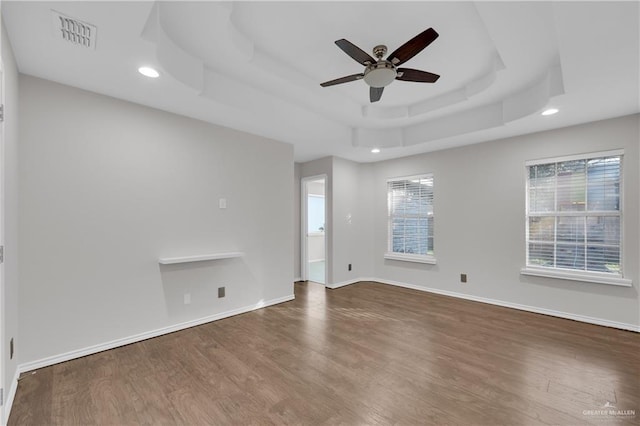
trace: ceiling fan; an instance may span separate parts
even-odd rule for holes
[[[435,83],[441,76],[429,72],[407,68],[396,68],[406,62],[420,52],[435,40],[439,35],[433,28],[429,28],[416,36],[395,50],[386,60],[381,58],[387,53],[387,47],[383,45],[374,46],[373,52],[377,60],[346,39],[338,40],[334,43],[348,55],[365,67],[364,72],[343,77],[322,83],[321,87],[326,87],[362,79],[370,86],[370,99],[371,103],[380,101],[384,88],[394,80],[429,83]]]

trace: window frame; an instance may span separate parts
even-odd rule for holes
[[[544,277],[586,282],[631,287],[632,280],[624,278],[623,259],[624,234],[623,230],[624,220],[624,149],[612,150],[541,159],[525,161],[525,189],[526,193],[525,212],[525,266],[521,270],[521,274]],[[589,217],[586,205],[584,212],[569,212],[559,215],[556,204],[554,211],[547,214],[530,214],[530,188],[529,167],[540,165],[555,164],[569,161],[594,159],[615,156],[620,156],[619,197],[619,206],[617,214],[604,214],[600,216],[608,216],[619,217],[620,229],[619,249],[620,257],[620,273],[582,270],[534,265],[529,265],[529,217],[542,217],[546,216],[555,217]],[[558,243],[554,240],[554,252]],[[609,211],[601,211],[604,213]]]
[[[395,177],[387,179],[385,183],[386,184],[387,210],[387,246],[384,255],[385,259],[409,262],[431,264],[436,264],[435,249],[433,255],[429,254],[423,255],[407,253],[401,253],[393,251],[392,217],[389,198],[389,183],[396,182],[419,179],[431,179],[432,182],[433,200],[435,200],[435,179],[433,173],[423,173],[415,175]],[[432,200],[432,205],[433,213],[430,217],[435,218],[435,202]],[[434,246],[435,248],[435,229],[433,229],[433,234]]]

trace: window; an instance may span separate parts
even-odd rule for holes
[[[527,162],[527,222],[526,226],[527,266],[522,273],[622,285],[630,285],[630,281],[622,279],[621,209],[622,151],[609,152],[548,160]]]
[[[434,223],[433,210],[433,189],[434,181],[431,174],[409,177],[392,179],[387,182],[388,210],[388,248],[385,257],[389,259],[429,263],[435,263],[433,228]]]

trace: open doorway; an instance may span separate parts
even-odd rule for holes
[[[4,198],[4,102],[4,66],[0,57],[0,155],[0,388],[4,387],[6,356],[4,347],[5,329],[4,319],[5,305],[4,272]],[[0,412],[0,423],[5,424],[8,419],[4,418],[6,414],[6,394],[4,390],[0,395],[2,400],[3,406]],[[11,358],[13,355],[13,341],[11,344]]]
[[[326,191],[326,175],[302,178],[302,195],[301,199],[302,203],[302,239],[301,243],[302,251],[301,267],[303,280],[313,281],[322,284],[326,284],[326,270],[327,266],[326,257]]]

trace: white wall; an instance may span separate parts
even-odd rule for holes
[[[0,309],[2,313],[2,324],[4,328],[3,381],[2,385],[5,393],[5,402],[11,397],[12,385],[18,385],[12,382],[17,370],[18,363],[22,357],[22,342],[19,335],[18,318],[18,280],[19,276],[18,265],[18,136],[18,73],[15,60],[4,25],[2,25],[1,50],[4,79],[4,103],[5,107],[3,167],[4,219],[3,227],[5,251],[4,268],[4,295]],[[9,360],[9,341],[13,336],[15,344],[15,352],[13,360]],[[7,407],[6,402],[3,408]]]
[[[372,209],[374,204],[374,195],[375,195],[373,182],[375,175],[375,163],[364,163],[359,165],[358,172],[358,189],[357,200],[359,208],[359,219],[356,224],[358,238],[356,242],[356,251],[358,254],[357,264],[354,264],[354,276],[362,278],[369,278],[374,277],[374,213]]]
[[[20,257],[29,261],[20,263],[20,304],[21,362],[29,362],[144,332],[293,295],[293,193],[277,189],[289,186],[294,175],[292,146],[31,77],[21,76],[19,185],[20,207]],[[158,266],[158,258],[237,250],[245,252],[244,258],[176,265]],[[217,299],[217,286],[226,286],[226,299]],[[218,198],[227,198],[228,209],[218,209]],[[192,304],[184,305],[184,293],[190,293]]]
[[[577,126],[382,162],[374,164],[375,178],[372,182],[374,197],[374,276],[383,280],[396,281],[431,288],[634,325],[640,324],[639,273],[639,161],[639,115],[635,115]],[[630,288],[519,275],[525,263],[525,160],[624,148],[624,275],[634,281],[634,287]],[[386,178],[432,172],[434,176],[435,253],[437,265],[416,264],[383,259],[387,241]],[[459,273],[468,273],[468,284],[460,283]]]
[[[371,213],[363,199],[367,193],[361,193],[363,186],[360,181],[359,164],[342,158],[333,157],[333,226],[332,230],[333,240],[333,252],[329,252],[333,264],[332,284],[340,284],[370,274],[362,275],[368,271],[367,259],[371,258],[369,248],[372,246],[364,247],[363,240],[364,236],[363,218]],[[348,270],[348,264],[352,264],[352,271]]]

